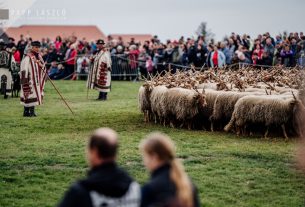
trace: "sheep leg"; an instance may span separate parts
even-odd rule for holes
[[[149,113],[149,122],[153,120],[153,115],[151,111]]]
[[[247,136],[248,135],[247,132],[247,126],[246,124],[243,128],[243,136]]]
[[[207,131],[207,129],[206,129],[204,124],[202,124],[202,130]]]
[[[285,138],[286,141],[288,141],[288,137],[286,131],[285,126],[283,123],[281,126],[282,128],[283,134]]]
[[[239,126],[236,126],[236,132],[237,136],[240,136],[241,131]]]
[[[187,124],[188,126],[188,130],[191,130],[192,129],[192,125],[190,121],[189,120]]]
[[[214,132],[214,125],[212,121],[211,124],[211,132]]]
[[[170,126],[171,128],[175,128],[175,124],[174,126],[173,121],[170,121]]]
[[[267,137],[269,132],[269,128],[268,126],[265,132],[264,137],[266,139],[268,139],[268,137]]]

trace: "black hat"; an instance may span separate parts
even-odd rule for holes
[[[15,39],[11,37],[7,38],[12,41],[15,41]]]
[[[4,41],[0,41],[0,46],[5,46],[6,45]]]
[[[31,44],[31,46],[41,47],[41,43],[38,41],[33,41]]]
[[[96,44],[100,44],[104,45],[105,44],[104,40],[100,39],[99,38],[96,42]]]

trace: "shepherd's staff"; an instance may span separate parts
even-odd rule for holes
[[[90,87],[91,89],[92,74],[94,63],[92,62],[91,61],[88,75],[87,86],[87,99],[88,101],[89,92]]]
[[[71,108],[64,98],[55,85],[51,79],[48,74],[45,66],[46,64],[46,62],[45,62],[42,67],[42,69],[45,73],[46,76],[49,80],[51,84],[54,88],[62,100],[68,108],[73,115],[75,115]]]

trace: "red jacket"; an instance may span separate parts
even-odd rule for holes
[[[131,69],[136,69],[138,64],[138,59],[140,52],[140,51],[136,49],[137,50],[130,51],[129,56],[130,61],[130,65]]]
[[[20,64],[21,59],[20,56],[20,52],[17,50],[16,50],[13,56],[15,60],[15,62]]]
[[[71,49],[71,50],[68,55],[67,62],[68,65],[75,65],[76,61],[77,51],[75,49]]]

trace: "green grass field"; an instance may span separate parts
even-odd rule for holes
[[[71,105],[77,116],[72,116],[48,82],[46,86],[46,94],[44,106],[37,107],[38,118],[22,118],[23,109],[17,98],[4,100],[2,95],[0,99],[0,207],[17,206],[55,206],[69,185],[76,179],[83,178],[88,170],[84,156],[87,137],[92,130],[101,127],[110,127],[118,131],[120,138],[119,163],[137,180],[142,184],[148,179],[148,175],[143,166],[138,148],[139,141],[148,133],[154,131],[161,131],[170,135],[176,143],[178,156],[182,159],[188,173],[198,188],[203,206],[237,206],[246,207],[263,206],[286,207],[304,206],[305,196],[305,180],[295,168],[294,155],[296,140],[286,142],[282,139],[265,140],[258,138],[235,137],[233,134],[217,133],[166,128],[152,124],[145,124],[137,106],[137,93],[140,83],[122,82],[113,82],[112,91],[109,95],[109,102],[96,102],[97,91],[90,91],[89,100],[86,99],[85,83],[77,81],[59,81],[55,83]]]

